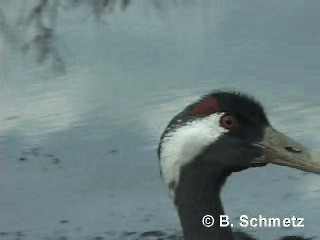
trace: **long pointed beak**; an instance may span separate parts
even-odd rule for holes
[[[310,172],[320,174],[320,153],[311,150],[299,143],[288,137],[284,134],[277,131],[271,127],[267,127],[265,130],[265,134],[263,140],[259,143],[255,144],[262,147],[266,150],[263,156],[259,158],[254,160],[253,163],[271,163],[290,167],[298,169],[306,172]]]

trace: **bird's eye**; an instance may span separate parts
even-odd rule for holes
[[[234,130],[238,128],[239,127],[239,123],[236,117],[226,114],[228,115],[224,115],[220,120],[220,125],[224,128],[230,130]]]

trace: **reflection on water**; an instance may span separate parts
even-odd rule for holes
[[[0,97],[0,239],[142,239],[173,239],[180,236],[179,223],[174,209],[160,180],[156,148],[160,134],[171,117],[192,101],[214,89],[234,89],[248,92],[260,99],[266,109],[272,124],[277,128],[313,148],[320,148],[320,139],[318,135],[320,114],[319,99],[319,43],[311,40],[320,37],[317,24],[320,4],[316,2],[269,1],[257,4],[246,0],[246,4],[231,1],[227,3],[217,2],[206,9],[196,5],[184,6],[161,13],[161,18],[157,12],[144,13],[140,3],[133,5],[123,14],[115,14],[109,17],[107,24],[97,24],[90,19],[80,24],[72,21],[72,14],[63,18],[68,24],[58,24],[58,46],[68,49],[67,73],[59,75],[49,72],[44,66],[34,66],[7,53],[5,70],[1,66]],[[232,219],[244,214],[255,216],[260,214],[272,217],[286,217],[294,215],[306,218],[305,229],[243,229],[264,240],[290,234],[304,234],[308,236],[318,236],[320,185],[316,176],[285,168],[270,166],[234,174],[222,192],[226,211]]]

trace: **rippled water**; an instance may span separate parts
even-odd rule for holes
[[[320,4],[316,1],[263,1],[215,1],[184,5],[174,8],[170,5],[162,11],[154,10],[143,1],[135,2],[126,12],[109,15],[103,23],[98,24],[91,18],[82,18],[81,11],[64,15],[58,24],[57,43],[66,61],[66,74],[55,74],[44,66],[37,66],[18,55],[11,54],[2,47],[0,94],[0,239],[129,239],[173,239],[180,234],[179,222],[173,206],[160,179],[156,148],[160,134],[171,117],[192,101],[212,90],[221,89],[233,89],[250,93],[259,99],[265,107],[272,124],[278,129],[313,148],[320,148],[320,100],[319,96],[320,84],[320,32],[318,28]],[[242,214],[281,217],[300,216],[306,219],[305,228],[273,229],[241,229],[263,239],[272,239],[283,235],[298,234],[308,236],[319,236],[320,206],[320,186],[319,177],[283,167],[268,166],[260,169],[254,169],[235,174],[228,181],[223,191],[223,198],[227,214],[233,219]]]

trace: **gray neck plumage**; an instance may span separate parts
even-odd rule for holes
[[[175,203],[179,214],[185,240],[233,240],[231,227],[220,227],[220,216],[224,214],[222,203],[220,197],[220,191],[222,186],[229,174],[225,171],[224,171],[216,165],[213,167],[206,164],[202,161],[194,161],[194,162],[184,167],[181,172],[179,184],[175,192]],[[202,226],[202,218],[206,215],[212,215],[215,220],[215,224],[209,228]]]

